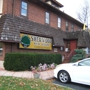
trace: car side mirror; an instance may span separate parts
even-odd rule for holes
[[[76,63],[74,63],[73,66],[78,66],[78,64]]]

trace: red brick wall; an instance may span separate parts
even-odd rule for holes
[[[31,4],[30,2],[29,7],[28,13],[29,11],[28,16],[28,18],[33,21],[43,24],[45,23],[45,12],[46,10],[40,7],[39,6],[32,3]]]
[[[3,14],[8,14],[6,13],[11,14],[12,14],[12,9],[13,5],[12,7],[13,0],[3,0]],[[20,16],[20,10],[21,4],[21,0],[15,0],[14,3],[15,1],[14,10],[13,8],[14,15],[19,16]]]
[[[61,18],[61,23],[62,21],[61,25],[61,29],[65,31],[66,29],[66,20],[63,18]]]
[[[8,11],[8,7],[7,9],[8,5],[8,0],[3,0],[3,14],[6,14]]]
[[[20,15],[21,10],[20,12],[21,8],[20,10],[21,6],[21,2],[20,1],[22,0],[15,0],[15,5],[14,12],[15,16],[20,16]]]
[[[78,26],[74,25],[74,30],[78,30]]]
[[[55,14],[51,12],[50,13],[50,26],[56,28],[58,28],[58,16]]]
[[[64,54],[65,52],[64,51],[60,51],[60,48],[56,48],[58,49],[58,52],[54,52],[54,47],[51,51],[45,50],[37,50],[31,49],[33,50],[29,49],[19,49],[19,45],[18,47],[19,44],[15,43],[3,43],[3,54],[4,55],[0,56],[0,60],[4,60],[5,54],[11,52],[11,51],[14,52],[31,52],[44,53],[57,53]]]
[[[36,52],[49,53],[53,53],[53,50],[50,51],[46,50],[40,50],[28,49],[21,49],[19,48],[19,44],[15,43],[5,43],[6,54],[7,53],[12,51],[13,52]]]
[[[38,5],[34,3],[32,3],[28,0],[26,0],[28,4],[28,17],[26,17],[30,20],[43,24],[45,24],[45,12],[49,10],[47,10],[46,9],[41,7]],[[12,14],[12,6],[13,0],[4,0],[4,4],[3,7],[4,5],[3,10],[3,14],[9,13]],[[59,15],[56,14],[50,11],[49,11],[50,13],[50,26],[56,28],[57,29],[58,28],[57,25],[57,19]],[[15,5],[13,6],[15,6],[13,10],[14,10],[14,15],[17,16],[22,16],[20,15],[21,9],[21,0],[15,0]],[[62,30],[66,30],[66,25],[65,27],[66,23],[67,19],[66,21],[65,19],[61,17],[62,22],[61,27]],[[69,30],[71,30],[71,22],[67,21],[69,22]],[[77,27],[75,24],[75,29],[77,29]]]
[[[17,43],[11,43],[5,42],[7,43],[3,43],[3,53],[1,57],[0,55],[0,60],[4,60],[5,54],[11,52],[31,52],[44,53],[58,53],[64,55],[66,53],[64,51],[60,51],[60,48],[57,48],[57,52],[54,52],[54,47],[53,49],[49,51],[50,50],[41,50],[27,49],[21,49],[19,48],[19,44]]]

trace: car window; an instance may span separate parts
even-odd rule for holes
[[[78,63],[78,66],[90,66],[90,59],[84,61],[82,61]]]

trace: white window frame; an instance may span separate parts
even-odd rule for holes
[[[21,15],[23,16],[27,16],[28,5],[27,2],[22,1],[21,4]]]
[[[45,23],[48,24],[50,23],[50,16],[49,12],[46,12],[45,15]]]
[[[58,48],[54,48],[54,52],[58,52]]]
[[[87,47],[87,54],[90,54],[90,47]]]
[[[66,21],[66,31],[70,30],[69,29],[69,23],[70,22]]]
[[[61,19],[62,18],[58,17],[58,28],[61,28]]]
[[[71,24],[71,30],[74,31],[74,24]]]

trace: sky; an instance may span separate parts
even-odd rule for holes
[[[63,5],[65,6],[61,9],[61,10],[68,14],[69,15],[75,18],[76,20],[77,18],[77,12],[81,11],[80,10],[80,7],[83,6],[85,0],[56,0],[59,2]],[[86,1],[90,3],[90,0],[88,0]]]

